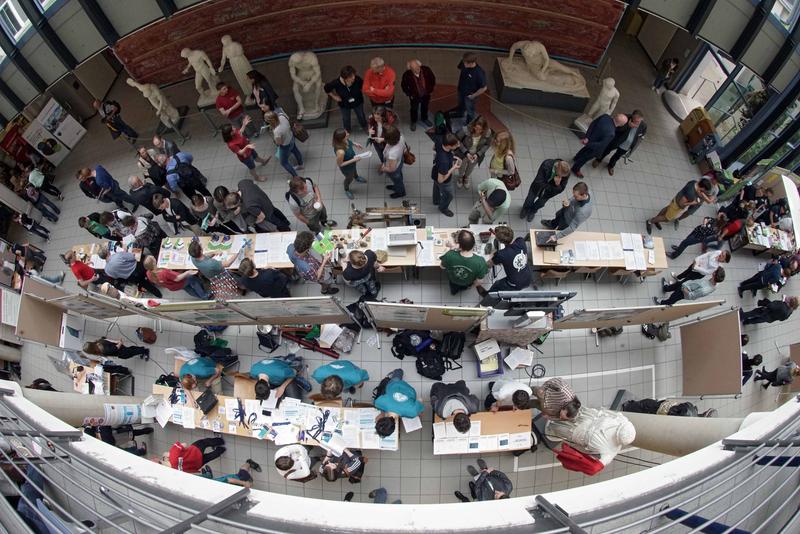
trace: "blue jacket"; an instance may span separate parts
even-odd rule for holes
[[[614,138],[616,129],[612,117],[607,114],[603,114],[592,121],[586,133],[586,138],[589,142],[584,146],[599,153],[603,151]]]
[[[761,279],[763,283],[764,287],[766,287],[772,284],[780,284],[782,277],[782,269],[780,263],[775,263],[773,264],[769,264],[765,267],[761,273]]]
[[[366,370],[361,369],[348,360],[339,360],[317,368],[312,374],[312,378],[319,383],[321,383],[330,376],[337,376],[342,380],[344,388],[354,387],[363,382],[369,380],[369,376]]]
[[[296,377],[296,371],[289,366],[285,361],[276,359],[265,359],[253,364],[250,369],[249,374],[251,378],[258,379],[260,374],[266,374],[269,379],[269,383],[271,387],[279,387],[286,379]]]
[[[413,418],[419,415],[423,410],[423,404],[416,399],[416,392],[413,387],[404,381],[395,379],[390,381],[387,385],[384,394],[375,399],[374,407],[384,412],[393,413],[406,418]]]
[[[183,163],[191,165],[193,161],[193,156],[189,153],[180,151],[174,156],[168,159],[166,166],[166,173],[167,171],[166,179],[170,190],[175,191],[177,190],[180,177],[176,168],[179,163]]]

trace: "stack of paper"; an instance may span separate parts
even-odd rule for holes
[[[495,339],[489,339],[473,346],[479,360],[484,360],[489,357],[496,354],[500,353],[500,349],[499,345]]]
[[[514,348],[504,360],[511,370],[521,367],[528,367],[532,365],[534,355],[532,351],[527,350],[520,347]]]

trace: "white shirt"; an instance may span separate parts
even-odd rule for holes
[[[492,388],[491,393],[497,402],[498,406],[507,406],[512,405],[512,397],[515,392],[521,390],[527,392],[529,396],[532,395],[532,389],[527,385],[519,381],[508,379],[495,380]]]
[[[290,144],[293,138],[291,127],[289,120],[284,114],[278,114],[278,118],[279,124],[273,129],[273,135],[277,144],[277,138],[280,137],[282,142],[281,145],[285,146]]]
[[[384,159],[387,163],[389,160],[393,160],[397,162],[398,166],[402,163],[403,159],[403,155],[405,148],[405,141],[402,135],[399,141],[396,145],[387,145],[384,149]]]
[[[696,257],[693,264],[693,270],[706,276],[711,274],[716,271],[719,266],[719,260],[721,255],[725,253],[725,251],[719,250],[713,250]]]
[[[295,480],[302,479],[310,475],[310,459],[306,448],[299,444],[292,444],[278,449],[275,454],[275,459],[286,456],[291,458],[294,462],[293,467],[288,471],[277,470],[279,474],[288,480]]]

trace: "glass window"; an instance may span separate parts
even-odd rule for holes
[[[737,160],[739,166],[745,165],[770,143],[775,139],[797,118],[800,113],[800,98],[794,101],[775,121],[770,128],[743,153]]]
[[[800,15],[800,0],[777,0],[773,6],[771,14],[785,29],[790,30],[794,25]]]
[[[20,8],[17,8],[11,0],[7,0],[0,5],[0,24],[10,37],[17,41],[25,31],[30,25],[29,21]]]

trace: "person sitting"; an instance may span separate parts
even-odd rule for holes
[[[453,416],[453,425],[458,432],[464,434],[469,432],[471,426],[470,415],[479,411],[480,402],[478,398],[470,393],[463,379],[451,384],[440,382],[434,383],[430,391],[430,401],[434,413],[443,420]]]
[[[754,382],[762,381],[766,381],[766,384],[762,384],[762,388],[767,389],[770,385],[774,387],[781,387],[792,383],[795,377],[800,376],[800,367],[793,361],[788,361],[772,371],[766,371],[764,366],[760,370],[756,370],[754,378]]]
[[[489,383],[490,392],[487,396],[484,403],[485,409],[494,412],[509,406],[515,411],[519,409],[528,409],[530,401],[530,397],[533,393],[532,389],[526,384],[518,380],[506,379],[501,379]]]
[[[799,297],[785,297],[780,300],[771,301],[768,299],[762,299],[758,301],[758,307],[748,312],[740,308],[740,319],[744,325],[764,323],[771,323],[777,321],[784,321],[792,315],[793,311],[797,309],[800,302]]]
[[[360,482],[364,472],[367,458],[363,456],[362,451],[356,449],[352,450],[345,448],[341,455],[336,455],[330,450],[321,462],[320,471],[326,481],[333,482],[344,476],[348,478],[349,482],[352,484]]]
[[[662,291],[667,292],[672,291],[672,293],[668,298],[659,300],[657,297],[653,297],[653,302],[657,305],[671,305],[683,299],[694,300],[707,296],[714,292],[717,284],[725,280],[725,270],[720,266],[711,276],[698,280],[688,280],[683,282],[677,281],[672,284],[662,284]]]
[[[126,359],[137,356],[146,361],[150,360],[150,349],[145,347],[137,346],[125,346],[121,340],[114,340],[103,337],[93,342],[85,342],[82,349],[86,353],[92,355],[110,357],[116,357],[122,359]]]
[[[382,285],[377,281],[376,272],[385,272],[385,268],[377,262],[377,255],[371,250],[360,251],[354,250],[349,253],[347,262],[342,273],[342,277],[348,286],[356,288],[363,295],[370,299],[376,299]]]
[[[147,279],[145,270],[141,261],[137,261],[136,257],[133,253],[125,251],[116,252],[112,255],[107,249],[102,249],[99,254],[100,258],[106,261],[104,270],[106,275],[112,279],[116,279],[120,284],[130,283],[134,284],[139,288],[148,291],[159,299],[163,296],[160,290],[156,287]]]
[[[455,295],[473,285],[479,285],[480,280],[488,274],[488,268],[485,260],[480,256],[474,253],[475,241],[474,235],[469,230],[460,230],[457,235],[457,247],[449,251],[440,257],[442,269],[446,271],[449,282],[451,295]]]
[[[356,394],[356,388],[362,387],[365,381],[369,380],[368,372],[358,367],[348,360],[340,360],[318,367],[312,374],[312,378],[321,385],[321,397],[326,400],[332,400],[337,398],[341,395],[342,391],[346,388],[350,394]]]
[[[179,377],[182,387],[187,391],[195,390],[198,384],[198,379],[205,380],[204,385],[205,388],[210,388],[213,393],[218,394],[222,392],[221,378],[223,369],[223,365],[214,361],[211,357],[199,356],[185,362],[179,369]]]
[[[304,483],[315,479],[317,475],[312,469],[313,464],[309,456],[307,448],[300,444],[291,444],[278,449],[275,454],[274,460],[275,466],[278,472],[284,479]]]
[[[155,256],[148,256],[143,263],[148,279],[154,284],[165,288],[171,291],[178,291],[182,290],[191,296],[203,300],[208,300],[211,294],[205,289],[201,280],[197,275],[199,271],[191,270],[187,270],[180,273],[169,269],[157,268],[157,262]]]
[[[223,455],[226,450],[223,439],[218,437],[206,438],[196,441],[190,445],[182,442],[175,442],[170,449],[162,458],[162,464],[168,465],[177,470],[192,474],[199,472],[204,466]],[[204,452],[208,448],[214,448],[209,452]]]
[[[572,389],[560,378],[555,377],[548,380],[538,387],[533,388],[534,398],[531,399],[530,405],[540,410],[546,417],[565,421],[572,420],[576,417],[581,407],[581,403]]]
[[[469,483],[470,493],[474,501],[488,501],[509,498],[513,489],[513,485],[509,478],[502,472],[495,469],[489,469],[486,463],[482,458],[477,460],[480,471],[471,465],[467,465],[467,471],[474,478]],[[459,491],[455,491],[455,496],[463,502],[470,502],[470,500]]]
[[[240,287],[246,290],[256,292],[261,298],[286,298],[291,297],[288,287],[290,280],[288,276],[279,270],[270,268],[264,269],[256,269],[254,262],[247,257],[241,260],[238,270],[239,275],[238,279],[238,283]]]
[[[313,234],[308,231],[299,231],[296,236],[295,241],[287,247],[287,254],[298,273],[304,280],[320,284],[322,295],[332,295],[338,293],[339,289],[333,286],[335,280],[330,262],[332,254],[328,253],[322,256],[311,247],[315,239]]]
[[[374,399],[374,405],[380,412],[375,421],[375,431],[381,438],[390,436],[396,431],[396,417],[415,418],[423,411],[423,404],[417,400],[416,392],[413,387],[403,380],[403,370],[398,368],[389,373],[382,381],[373,393]]]
[[[496,251],[488,263],[488,268],[497,265],[502,265],[506,277],[495,280],[487,292],[481,285],[476,286],[478,293],[484,298],[488,292],[502,291],[515,291],[522,290],[530,286],[533,278],[533,273],[527,253],[527,246],[523,237],[514,238],[514,231],[508,226],[496,226],[494,231],[497,242],[504,246]]]
[[[268,359],[263,359],[251,365],[249,373],[250,378],[257,379],[253,389],[257,400],[265,400],[271,396],[280,400],[286,396],[297,399],[302,399],[303,389],[310,392],[311,388],[307,381],[298,376],[298,371],[303,369],[302,359],[292,354],[283,357]]]

